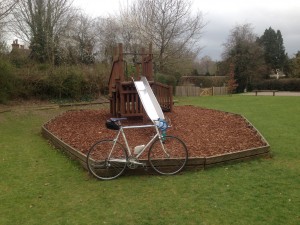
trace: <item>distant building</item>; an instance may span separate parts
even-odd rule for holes
[[[12,52],[14,51],[18,51],[23,53],[24,55],[24,53],[29,55],[30,53],[30,49],[26,48],[25,47],[25,46],[18,43],[18,39],[15,39],[11,45],[12,45]]]
[[[10,53],[10,57],[13,62],[18,66],[22,66],[22,65],[27,63],[31,53],[31,50],[27,48],[26,49],[24,45],[20,45],[18,42],[18,39],[15,39],[12,44],[12,49]]]
[[[277,69],[273,72],[275,73],[270,74],[269,77],[272,78],[278,79],[284,77],[286,77],[286,75],[278,69]]]

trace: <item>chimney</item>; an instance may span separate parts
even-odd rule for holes
[[[12,48],[13,49],[19,49],[18,39],[16,39],[13,41]]]

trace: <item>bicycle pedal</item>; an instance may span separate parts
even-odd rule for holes
[[[148,171],[148,168],[146,164],[144,162],[143,165],[142,165],[145,171]]]

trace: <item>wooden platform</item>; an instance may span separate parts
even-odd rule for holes
[[[143,47],[140,53],[123,53],[123,45],[119,44],[114,50],[113,65],[111,70],[108,84],[109,92],[110,107],[110,111],[113,117],[134,117],[139,116],[143,117],[146,115],[143,107],[141,103],[135,87],[133,83],[132,78],[138,81],[141,76],[145,76],[149,82],[152,89],[161,107],[165,111],[172,111],[173,103],[173,91],[172,87],[158,82],[154,82],[153,75],[153,61],[152,46],[150,43],[148,52],[147,53]],[[125,63],[124,57],[129,55],[133,55],[135,57],[139,56],[139,59],[134,63],[135,73],[133,74],[125,74],[127,62]]]

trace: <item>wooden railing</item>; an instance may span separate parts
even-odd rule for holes
[[[171,112],[173,109],[173,90],[172,86],[165,85],[161,83],[155,82],[150,82],[150,85],[161,107],[163,111],[167,112]]]
[[[123,83],[118,83],[118,90],[120,94],[119,110],[116,115],[117,116],[125,117],[136,116],[143,116],[143,110],[142,103],[140,102],[138,94],[134,85],[133,82],[121,82]]]
[[[142,116],[142,117],[146,116],[145,112],[133,82],[116,82],[116,91],[114,91],[110,100],[111,102],[110,106],[111,114],[116,117],[129,117]],[[155,82],[149,82],[150,85],[163,111],[172,111],[173,106],[173,102],[172,87],[159,83]]]

